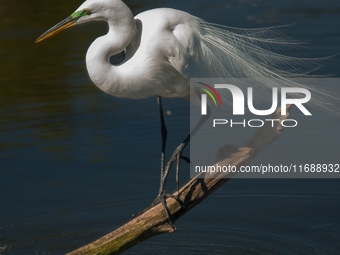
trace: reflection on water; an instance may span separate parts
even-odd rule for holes
[[[111,231],[129,220],[130,216],[150,204],[158,190],[159,178],[160,133],[156,98],[133,100],[113,98],[102,93],[92,85],[87,76],[84,59],[87,48],[96,37],[106,32],[106,24],[91,24],[71,29],[39,44],[34,44],[34,40],[44,31],[72,13],[83,1],[1,0],[0,5],[0,71],[0,180],[2,208],[0,218],[0,254],[61,254],[85,244]],[[158,236],[126,252],[128,254],[178,254],[179,250],[189,254],[317,254],[325,253],[336,254],[339,250],[339,180],[256,180],[233,180],[211,198],[205,201],[176,224],[179,230],[173,235]],[[339,50],[338,25],[339,5],[337,1],[314,3],[305,0],[295,1],[242,1],[238,0],[222,1],[144,1],[130,0],[126,2],[135,13],[148,9],[163,6],[183,9],[212,22],[241,27],[254,27],[298,23],[284,31],[295,38],[310,41],[306,54],[317,57],[337,54]],[[166,99],[163,106],[172,114],[166,116],[169,134],[168,153],[188,134],[189,103],[180,99]],[[338,73],[338,58],[336,57],[322,69],[328,73]],[[183,182],[189,178],[188,166],[183,165],[182,178]],[[174,188],[174,176],[169,176],[169,191]],[[299,133],[287,138],[296,141]]]

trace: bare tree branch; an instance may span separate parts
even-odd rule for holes
[[[97,240],[68,254],[68,255],[91,254],[119,254],[129,248],[158,234],[175,232],[169,224],[161,203],[151,208],[147,208],[144,213],[140,215],[116,230]],[[246,142],[240,146],[228,144],[218,150],[216,156],[214,165],[225,166],[229,165],[234,166],[238,169],[242,166],[248,165],[256,156],[276,139],[282,133],[283,129],[281,122],[289,117],[290,104],[287,108],[287,115],[282,116],[280,106],[271,117],[271,119],[280,119],[274,123],[274,128],[271,122],[267,122]],[[204,178],[204,173],[202,173],[195,178],[190,180],[180,191],[173,194],[173,196],[178,197],[184,205],[185,210],[176,199],[169,198],[165,201],[172,216],[173,223],[191,209],[201,202],[208,196],[233,177],[236,173],[227,173],[216,173],[216,176],[209,175],[210,178]]]

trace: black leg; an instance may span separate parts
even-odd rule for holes
[[[207,111],[207,115],[202,116],[200,120],[191,132],[181,144],[177,147],[168,163],[165,168],[165,152],[167,133],[166,125],[165,124],[163,110],[161,97],[158,95],[158,102],[160,115],[161,125],[162,144],[161,163],[161,179],[159,193],[157,197],[150,207],[143,211],[132,216],[135,217],[143,213],[151,207],[161,202],[165,210],[166,215],[171,226],[175,229],[175,227],[171,219],[170,213],[166,205],[166,198],[172,197],[178,201],[183,207],[183,203],[177,198],[171,195],[166,193],[165,189],[165,185],[168,174],[173,163],[177,160],[176,169],[176,178],[177,190],[179,190],[179,183],[178,185],[179,175],[180,159],[183,159],[189,163],[191,163],[189,159],[181,155],[184,148],[189,143],[190,139],[208,119],[211,111],[208,105]]]
[[[167,136],[167,131],[164,119],[163,109],[162,104],[162,98],[159,96],[157,97],[159,109],[160,114],[161,126],[162,143],[161,162],[161,183],[162,183],[164,176],[165,155],[166,142]],[[161,191],[161,189],[159,192],[160,195]]]
[[[162,145],[161,158],[161,171],[160,186],[159,193],[157,197],[150,207],[147,208],[141,212],[137,213],[132,216],[134,218],[142,214],[146,211],[160,202],[161,202],[165,210],[165,212],[171,226],[175,229],[175,227],[172,222],[170,218],[170,213],[167,207],[166,206],[166,198],[170,197],[172,195],[170,195],[165,192],[164,185],[165,175],[164,177],[165,167],[165,152],[167,135],[167,131],[165,123],[164,118],[162,103],[162,99],[159,95],[157,98],[158,102],[160,116],[161,124]]]
[[[185,147],[189,142],[191,137],[193,137],[203,124],[209,119],[211,111],[210,107],[208,105],[207,110],[207,115],[203,115],[200,120],[196,125],[189,135],[186,138],[175,150],[165,169],[163,176],[163,181],[161,184],[161,189],[165,190],[164,189],[164,186],[170,169],[173,163],[177,160],[176,171],[176,180],[177,182],[179,178],[179,174],[180,160],[182,158],[186,159],[185,160],[190,162],[188,158],[182,157],[182,153]],[[177,183],[177,188],[178,186],[178,181]],[[162,186],[163,183],[163,188]]]
[[[167,135],[167,131],[164,119],[164,116],[162,104],[162,99],[159,95],[157,98],[158,102],[160,116],[161,126],[162,145],[161,160],[161,176],[159,193],[156,199],[152,204],[153,205],[157,204],[160,200],[165,210],[165,212],[171,226],[175,229],[175,227],[172,222],[170,217],[170,213],[166,205],[165,199],[169,196],[165,191],[164,184],[164,175],[165,167],[164,169],[165,163],[165,152]]]
[[[163,169],[164,165],[164,158],[162,158],[162,170],[160,188],[159,193],[156,199],[152,205],[154,205],[161,201],[165,210],[168,219],[171,226],[175,229],[175,227],[170,217],[170,213],[166,205],[165,201],[167,197],[173,197],[165,192],[165,185],[168,174],[173,163],[177,160],[176,169],[176,181],[178,191],[179,189],[179,183],[178,185],[179,175],[180,159],[182,158],[189,162],[191,161],[187,158],[181,155],[185,147],[189,142],[191,137],[194,136],[201,126],[209,119],[211,110],[208,105],[207,111],[207,115],[202,116],[200,120],[191,132],[186,138],[175,150],[165,169]],[[160,105],[161,115],[161,121],[165,128],[162,109]],[[177,198],[173,198],[178,201],[183,205],[181,201]],[[162,157],[164,155],[162,149]],[[164,141],[163,144],[165,146]],[[163,135],[163,130],[162,133]],[[162,148],[163,150],[163,145]]]

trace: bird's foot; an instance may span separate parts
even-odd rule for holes
[[[160,190],[159,194],[151,205],[142,211],[136,214],[132,214],[132,218],[138,217],[137,216],[141,215],[153,207],[160,203],[162,203],[163,206],[169,223],[174,230],[176,230],[176,228],[171,219],[171,215],[169,210],[166,205],[166,199],[171,197],[172,198],[176,200],[181,206],[183,210],[187,210],[186,209],[183,202],[177,197],[173,195],[167,194],[164,188],[164,187],[167,175],[168,175],[170,169],[175,161],[177,160],[176,169],[176,181],[178,194],[179,196],[179,174],[180,160],[182,159],[186,161],[187,163],[191,163],[189,158],[186,157],[181,155],[184,148],[186,144],[182,143],[177,147],[168,163],[167,164],[164,173],[165,178],[162,178]]]
[[[164,200],[164,201],[168,198],[172,198],[176,200],[181,206],[185,211],[185,206],[183,202],[177,197],[173,195],[169,194],[164,190],[164,191],[160,193],[151,205],[151,207],[155,206],[159,203],[162,202],[163,204],[162,200]]]
[[[167,174],[175,161],[177,160],[176,169],[176,180],[177,190],[179,194],[179,173],[180,163],[180,159],[182,159],[188,163],[189,165],[191,162],[189,158],[182,155],[183,150],[186,144],[185,143],[181,143],[175,150],[167,165],[165,169],[165,173]]]
[[[171,214],[168,208],[167,207],[166,203],[166,199],[170,197],[176,199],[177,201],[181,201],[174,196],[167,193],[166,192],[164,189],[156,198],[152,204],[151,206],[154,206],[158,204],[158,203],[162,203],[163,207],[169,223],[171,227],[175,230],[176,230],[176,228],[171,218]],[[182,202],[181,203],[182,205]]]
[[[176,200],[181,206],[185,211],[185,207],[182,201],[177,197],[173,195],[166,193],[165,189],[164,191],[160,192],[160,194],[159,194],[151,205],[142,211],[136,214],[134,214],[133,213],[132,218],[136,218],[137,216],[141,215],[158,204],[161,203],[162,203],[164,209],[169,223],[171,227],[172,227],[175,232],[176,228],[172,220],[171,219],[171,215],[169,210],[166,205],[166,199],[168,198],[172,198]]]

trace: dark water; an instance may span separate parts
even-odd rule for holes
[[[63,254],[88,243],[115,229],[129,220],[131,215],[147,207],[154,199],[158,190],[159,180],[160,133],[156,98],[133,100],[113,98],[102,93],[91,84],[86,73],[84,59],[86,50],[95,37],[105,33],[105,24],[93,24],[66,31],[43,43],[34,44],[34,40],[44,31],[74,11],[83,1],[0,0],[0,54],[1,58],[0,95],[0,254]],[[236,179],[231,181],[177,222],[178,231],[174,234],[157,236],[129,250],[127,254],[340,254],[340,179],[296,179],[244,180]],[[284,29],[285,34],[309,43],[298,53],[304,57],[320,57],[338,54],[340,42],[339,32],[340,6],[338,1],[309,1],[305,0],[285,1],[254,0],[224,1],[220,0],[204,1],[138,1],[130,0],[126,2],[136,14],[147,9],[166,6],[184,10],[212,22],[238,27],[258,27],[296,23]],[[333,121],[332,115],[321,115],[328,124],[325,133],[319,120],[314,119],[315,127],[306,130],[315,143],[301,139],[302,130],[281,136],[284,145],[279,156],[273,152],[275,147],[264,152],[259,160],[272,160],[272,154],[276,155],[277,163],[293,154],[300,156],[308,163],[314,159],[315,151],[320,152],[317,159],[329,163],[339,163],[338,135],[339,121]],[[168,152],[172,151],[189,131],[189,103],[180,99],[164,99],[164,108],[172,113],[166,117],[169,133]],[[325,63],[320,73],[331,73],[339,75],[339,55]],[[189,179],[188,167],[183,165],[181,178],[183,183]],[[287,145],[288,141],[298,144],[306,142],[305,151]],[[170,175],[167,191],[174,191],[174,176]],[[318,139],[324,143],[323,148],[318,147]]]

